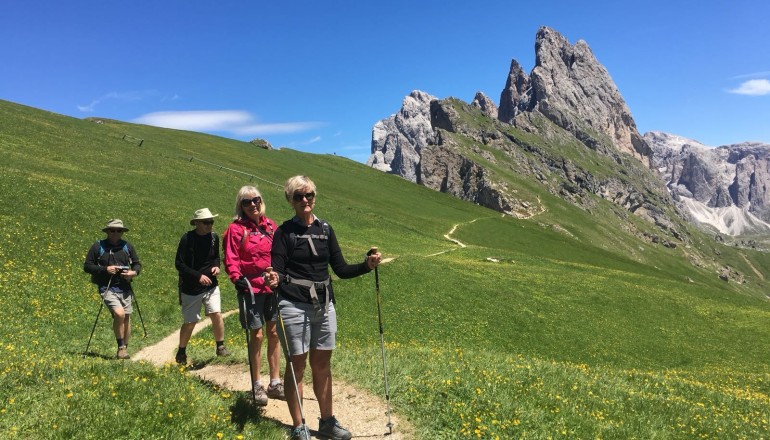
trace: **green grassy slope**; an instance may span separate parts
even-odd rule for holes
[[[140,322],[135,318],[131,352],[159,340],[179,326],[173,253],[194,209],[206,206],[221,215],[215,229],[223,230],[232,213],[235,193],[242,184],[258,184],[267,202],[268,215],[280,222],[291,215],[279,185],[292,174],[309,174],[318,184],[317,212],[335,227],[348,260],[359,260],[371,244],[397,259],[380,269],[392,406],[414,423],[419,438],[672,438],[715,437],[756,438],[769,435],[770,405],[770,307],[764,294],[768,255],[713,244],[693,230],[691,246],[671,249],[638,241],[613,214],[616,208],[599,199],[592,213],[573,207],[530,184],[524,190],[540,199],[548,211],[529,220],[516,220],[338,157],[307,154],[289,150],[267,151],[246,143],[199,134],[109,121],[97,124],[0,101],[0,218],[5,226],[0,236],[0,435],[19,438],[101,438],[105,432],[121,438],[283,438],[284,432],[245,407],[243,396],[190,379],[173,366],[157,369],[142,363],[112,361],[114,342],[103,314],[91,348],[105,357],[80,358],[100,303],[81,266],[86,252],[108,217],[123,218],[145,267],[135,286],[149,337],[142,340]],[[383,391],[373,276],[336,282],[340,323],[339,346],[335,354],[335,374],[379,394]],[[746,276],[746,284],[723,283],[712,270],[691,265],[690,254],[726,262]],[[236,321],[229,319],[227,340],[239,351]],[[235,308],[233,289],[224,282],[225,308]],[[457,224],[453,237],[468,245],[462,249],[443,237]],[[196,346],[210,343],[205,333],[196,337]]]

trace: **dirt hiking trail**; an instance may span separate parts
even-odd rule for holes
[[[342,425],[352,432],[354,438],[367,438],[371,439],[384,438],[390,440],[408,440],[413,438],[411,427],[395,415],[391,404],[391,421],[394,425],[391,435],[386,426],[388,420],[386,403],[383,398],[353,387],[334,377],[333,392],[334,412]],[[247,362],[244,358],[242,364],[224,365],[207,365],[199,369],[188,369],[188,373],[228,390],[245,392],[251,389]],[[174,357],[179,341],[179,329],[152,346],[145,347],[130,358],[135,361],[147,361],[159,367],[174,362]],[[314,434],[318,426],[319,410],[309,380],[310,370],[308,365],[305,374],[305,395],[303,399],[303,408],[305,419],[311,431],[312,438],[317,438]],[[287,436],[292,423],[285,400],[270,399],[261,416],[275,421],[287,427]],[[210,319],[204,318],[195,327],[193,335],[210,325]],[[237,313],[237,309],[223,314],[223,318]],[[282,366],[286,363],[283,359]]]

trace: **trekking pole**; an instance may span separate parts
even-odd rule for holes
[[[288,345],[287,337],[283,320],[282,315],[278,306],[277,293],[274,293],[275,306],[277,313],[281,331],[283,337],[279,339],[288,365],[291,372],[293,384],[300,413],[302,426],[303,426],[307,435],[307,438],[310,438],[309,428],[307,426],[303,410],[302,399],[300,395],[296,376],[290,351]],[[268,275],[272,272],[272,267],[265,268]]]
[[[102,310],[104,305],[103,301],[100,302],[100,307],[97,314],[94,324],[91,331],[87,345],[83,353],[82,358],[85,358],[86,355],[90,346],[90,343],[100,316]],[[112,276],[111,276],[107,286],[107,290],[109,290],[112,280]]]
[[[252,398],[255,402],[256,390],[253,378],[253,368],[251,354],[250,340],[248,320],[248,310],[246,306],[246,295],[242,295],[242,299],[239,303],[239,311],[241,315],[241,321],[245,328],[245,336],[247,348],[247,356],[249,367],[249,381],[251,384]],[[247,283],[251,300],[252,308],[254,305],[253,291],[248,278],[244,277]]]
[[[132,294],[134,302],[136,305],[137,311],[139,315],[141,324],[143,329],[144,337],[145,338],[147,338],[147,334],[144,322],[142,316],[138,301],[135,294],[132,288]]]
[[[389,430],[389,434],[392,434],[393,423],[391,422],[388,381],[387,374],[387,369],[385,349],[384,338],[384,333],[381,312],[381,306],[379,282],[378,267],[375,265],[375,281],[376,299],[378,315],[379,329],[381,348],[385,393],[388,422],[387,422],[386,426]],[[367,256],[377,253],[378,248],[373,246],[368,252]]]

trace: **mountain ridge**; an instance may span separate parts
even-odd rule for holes
[[[531,215],[533,203],[514,194],[506,181],[482,162],[497,166],[503,162],[491,160],[496,154],[481,145],[504,151],[508,167],[529,175],[568,201],[589,206],[583,193],[591,193],[618,205],[655,225],[668,239],[654,238],[665,245],[686,244],[688,239],[680,223],[685,221],[714,232],[730,235],[770,233],[770,191],[770,170],[762,145],[746,143],[731,146],[726,154],[736,162],[734,176],[727,178],[703,165],[717,159],[702,160],[709,147],[677,136],[680,147],[696,169],[674,163],[674,154],[658,147],[661,139],[651,134],[640,135],[630,111],[606,69],[599,63],[587,43],[581,39],[572,46],[558,31],[542,26],[536,34],[536,63],[529,75],[513,58],[498,105],[479,90],[469,106],[456,98],[439,99],[423,91],[415,90],[408,95],[397,113],[376,123],[373,129],[371,152],[367,165],[429,187],[510,215]],[[616,163],[601,166],[582,149],[592,151]],[[464,152],[457,146],[468,142],[476,145]],[[533,142],[523,141],[525,133],[541,140]],[[699,173],[704,174],[709,184],[698,184]],[[672,185],[665,177],[673,174],[679,181]],[[449,132],[465,137],[465,142],[452,137]],[[698,194],[688,203],[682,199],[693,195],[692,190]]]

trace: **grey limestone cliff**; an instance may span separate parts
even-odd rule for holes
[[[724,233],[736,235],[748,232],[767,231],[768,227],[762,222],[770,222],[770,144],[747,142],[716,147],[708,147],[694,140],[675,135],[659,132],[648,132],[643,136],[654,151],[653,165],[659,171],[664,182],[674,198],[685,205],[691,216],[703,223],[707,223]],[[721,218],[730,215],[730,222],[720,222]]]

